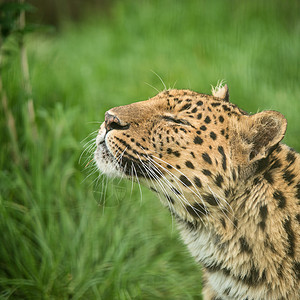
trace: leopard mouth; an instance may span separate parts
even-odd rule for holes
[[[120,149],[118,156],[110,149],[109,144],[106,138],[106,134],[99,133],[96,139],[96,143],[97,147],[94,154],[94,159],[100,172],[106,175],[113,177],[125,177],[129,179],[144,178],[152,179],[156,178],[160,178],[163,174],[158,168],[153,166],[149,161],[146,156],[138,159],[126,151],[126,147],[123,151]]]
[[[117,160],[107,145],[106,138],[106,132],[103,132],[99,131],[99,133],[96,139],[96,149],[94,153],[94,160],[96,163],[97,167],[100,171],[102,173],[108,176],[113,177],[122,177],[124,173],[121,166],[119,164]]]

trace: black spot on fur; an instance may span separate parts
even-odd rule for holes
[[[216,135],[212,130],[210,133],[210,137],[214,140],[216,140],[217,136]]]
[[[250,271],[244,278],[240,277],[241,281],[250,286],[257,286],[257,284],[261,284],[261,283],[265,282],[266,278],[265,277],[265,271],[260,277],[259,272],[255,267],[252,267]]]
[[[224,229],[226,229],[226,223],[224,218],[221,218],[220,221]]]
[[[261,181],[261,178],[260,177],[256,177],[255,179],[254,177],[253,184],[254,186],[258,185]]]
[[[275,198],[278,202],[278,207],[280,208],[284,208],[286,204],[286,199],[282,193],[281,191],[277,190],[273,193],[274,200]]]
[[[264,246],[270,249],[273,253],[277,253],[277,252],[273,244],[271,243],[268,235],[266,235],[266,238],[264,242]]]
[[[124,140],[117,137],[116,138],[120,143],[126,147],[127,147],[127,150],[131,150],[132,148],[128,143],[127,144],[125,140],[124,142]]]
[[[178,151],[174,151],[173,153],[176,157],[180,157],[180,153]]]
[[[224,193],[225,197],[227,198],[230,194],[231,190],[229,188],[225,190]]]
[[[279,266],[277,270],[277,273],[280,278],[284,277],[283,276],[283,265],[282,264],[280,265]]]
[[[258,224],[260,228],[264,231],[266,226],[266,221],[268,213],[268,210],[266,205],[262,205],[260,208],[260,212],[261,222]]]
[[[182,183],[187,186],[191,186],[192,185],[190,181],[188,180],[186,176],[182,175],[179,177],[179,178]]]
[[[206,126],[204,125],[203,124],[200,128],[200,130],[204,131],[207,130]]]
[[[215,182],[218,187],[221,187],[223,182],[224,182],[223,176],[219,174],[218,174],[215,179]]]
[[[195,113],[197,112],[197,108],[196,107],[190,112]]]
[[[197,119],[201,119],[202,118],[202,114],[200,113],[197,115]]]
[[[202,184],[199,178],[195,176],[194,178],[194,182],[200,189],[202,186]]]
[[[211,121],[210,117],[208,116],[207,116],[204,121],[206,124],[209,124]]]
[[[227,296],[229,296],[231,291],[231,287],[229,287],[224,290],[224,294]]]
[[[260,208],[260,213],[259,211],[262,220],[265,221],[267,217],[268,213],[268,210],[267,205],[262,205]]]
[[[203,104],[203,102],[201,100],[196,103],[198,107],[199,106],[202,106]]]
[[[261,229],[263,232],[265,230],[266,224],[264,221],[262,221],[258,223],[258,225]]]
[[[288,220],[287,218],[283,224],[283,226],[287,234],[287,239],[288,243],[287,254],[288,255],[292,257],[294,256],[295,248],[295,236],[293,231],[292,230],[291,225],[291,221],[289,217]]]
[[[255,169],[255,174],[259,174],[263,172],[263,171],[267,169],[266,168],[270,166],[270,163],[268,158],[264,158],[264,159],[259,160],[257,164],[256,171]],[[268,172],[271,172],[271,168],[270,169],[269,167]]]
[[[210,164],[212,164],[212,161],[209,155],[205,152],[205,153],[202,154],[202,159],[203,157],[204,161]]]
[[[212,105],[210,106],[215,107],[219,106],[222,104],[219,102],[214,102],[210,104]]]
[[[208,213],[208,212],[204,205],[199,203],[195,203],[193,206],[189,205],[186,206],[187,210],[189,213],[191,215],[196,218],[201,218],[202,215],[207,215]]]
[[[226,105],[222,105],[222,107],[224,110],[225,111],[230,111],[230,107],[229,109]]]
[[[236,229],[238,225],[238,220],[239,219],[235,218],[233,224]]]
[[[203,262],[202,263],[204,267],[205,267],[208,272],[212,273],[221,271],[227,276],[229,276],[231,274],[232,270],[228,268],[224,267],[221,266],[221,262],[219,265],[217,262],[211,264],[207,264]]]
[[[219,120],[222,124],[224,122],[224,118],[221,114],[221,116],[219,116]]]
[[[191,107],[191,103],[188,103],[186,104],[179,110],[180,112],[188,109]]]
[[[222,266],[222,262],[218,263],[215,263],[207,264],[204,262],[202,262],[203,265],[209,273],[222,272],[226,277],[230,277],[229,276],[242,283],[249,286],[256,287],[261,284],[265,283],[266,279],[265,270],[260,276],[260,272],[254,267],[253,267],[244,275],[239,276],[233,274],[231,269]]]
[[[295,154],[293,154],[295,153],[291,151],[290,153],[289,151],[286,157],[287,163],[288,161],[290,165],[293,164],[296,158]]]
[[[218,146],[218,150],[219,152],[222,156],[222,166],[224,171],[226,171],[227,165],[226,158],[226,154],[225,156],[224,150],[222,146]]]
[[[201,138],[198,136],[197,135],[194,139],[194,143],[197,144],[201,145],[203,142],[202,138]]]
[[[214,206],[218,206],[218,202],[216,198],[211,194],[204,194],[203,197],[203,199],[211,205]]]
[[[267,171],[263,174],[263,175],[266,180],[271,184],[275,183],[274,182],[271,172]]]
[[[250,247],[248,243],[244,237],[242,237],[239,239],[240,245],[240,250],[241,252],[245,252],[249,254],[252,253],[252,249]]]
[[[273,163],[272,161],[270,168],[268,169],[272,170],[278,168],[280,168],[282,165],[279,159],[276,159],[276,161],[275,159]]]
[[[287,183],[288,181],[288,185],[292,184],[293,182],[293,180],[295,176],[293,173],[288,170],[285,170],[284,174],[283,172],[283,178]]]
[[[295,272],[295,276],[299,281],[300,279],[300,262],[296,261],[293,266],[293,268]]]
[[[300,199],[300,183],[299,181],[295,187],[296,188],[296,192],[295,197],[298,199]]]
[[[207,176],[211,176],[211,171],[207,170],[208,169],[204,169],[203,168],[202,173]]]
[[[188,168],[193,169],[194,169],[194,165],[191,163],[193,162],[187,161],[185,163]]]
[[[235,182],[236,178],[236,173],[235,169],[233,169],[232,174],[232,178]]]
[[[280,144],[279,143],[275,150],[277,153],[281,152],[282,150],[282,148]]]

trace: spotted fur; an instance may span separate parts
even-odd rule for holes
[[[193,256],[203,266],[203,291],[204,299],[236,299],[259,300],[300,299],[300,156],[292,148],[280,143],[286,131],[286,120],[280,113],[273,111],[265,111],[253,115],[249,115],[230,102],[227,86],[219,86],[211,95],[201,94],[187,90],[167,90],[148,100],[114,108],[107,112],[96,141],[95,160],[100,171],[109,175],[126,176],[144,184],[156,193],[177,221],[182,238]]]

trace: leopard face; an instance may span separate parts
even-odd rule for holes
[[[269,152],[283,138],[286,127],[286,120],[281,114],[273,111],[267,111],[250,116],[229,101],[228,87],[224,86],[214,91],[212,95],[201,94],[187,90],[167,90],[148,100],[114,108],[105,113],[105,121],[101,126],[96,140],[97,148],[94,155],[98,168],[105,174],[115,176],[124,176],[142,183],[154,191],[175,216],[182,220],[195,224],[200,220],[208,223],[221,216],[230,209],[231,198],[235,196],[237,183],[245,179],[257,165],[258,161],[267,156]]]

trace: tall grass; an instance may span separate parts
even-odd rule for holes
[[[39,134],[39,140],[31,139],[18,66],[17,55],[11,65],[2,70],[3,81],[7,91],[10,107],[16,119],[20,160],[17,164],[12,157],[12,146],[2,108],[0,122],[1,129],[0,176],[0,299],[201,299],[201,270],[193,261],[180,241],[172,218],[162,209],[158,199],[144,188],[140,189],[129,182],[101,178],[82,162],[89,160],[89,153],[84,153],[80,164],[79,159],[85,143],[91,141],[95,134],[81,143],[89,133],[97,130],[106,110],[111,107],[149,98],[164,87],[154,72],[161,76],[167,87],[188,88],[202,92],[210,92],[210,84],[215,84],[220,79],[225,79],[229,85],[232,102],[251,112],[266,109],[280,110],[287,118],[289,125],[285,142],[300,150],[298,113],[300,109],[299,94],[300,56],[300,26],[298,1],[224,1],[137,1],[115,2],[109,16],[100,13],[87,17],[85,22],[76,25],[67,23],[63,31],[53,36],[34,36],[28,39],[30,68]]]

